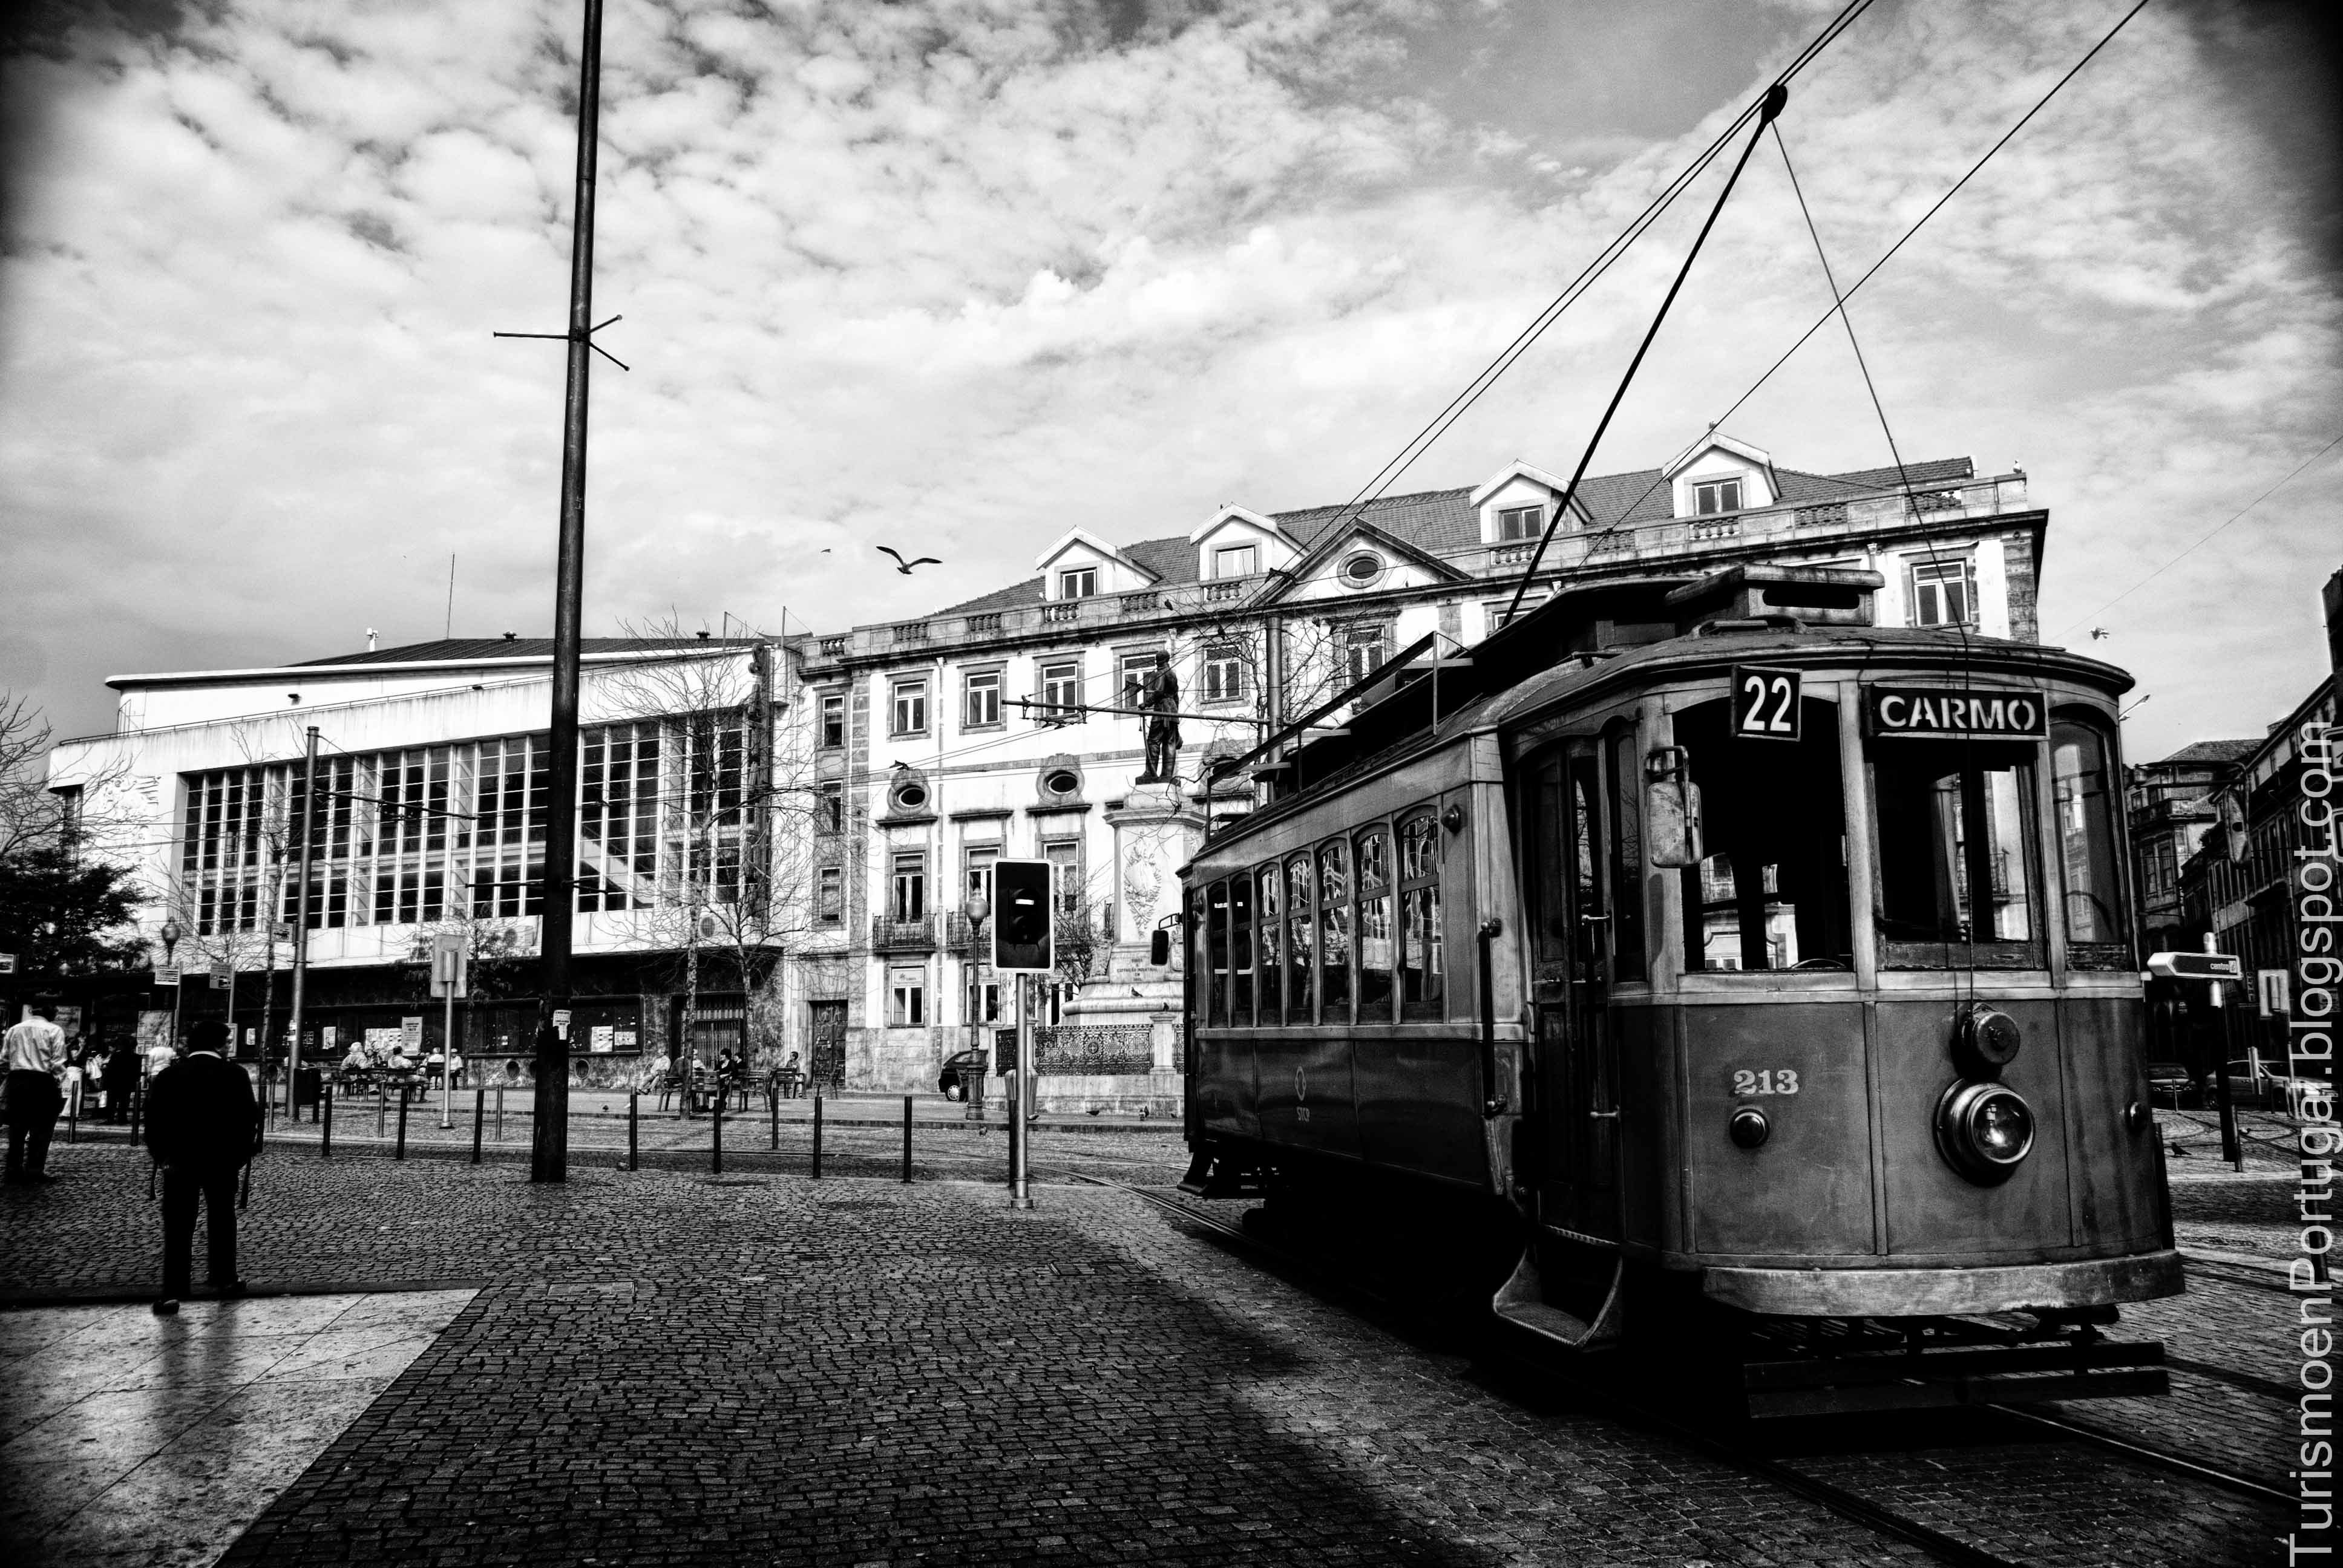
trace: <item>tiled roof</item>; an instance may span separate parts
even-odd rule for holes
[[[1414,548],[1434,555],[1468,550],[1482,544],[1478,514],[1471,503],[1471,487],[1382,497],[1366,506],[1363,515],[1376,526]],[[1974,477],[1974,465],[1968,457],[1953,457],[1825,476],[1777,467],[1781,504],[1821,503],[1894,490],[1907,477],[1916,485]],[[1584,477],[1576,495],[1596,529],[1625,524],[1666,521],[1674,516],[1674,497],[1659,468]],[[1159,575],[1163,586],[1198,581],[1197,548],[1183,535],[1143,540],[1121,547],[1122,554]],[[1306,554],[1327,531],[1361,513],[1344,503],[1274,514],[1280,528]],[[1043,602],[1043,580],[1038,577],[931,613],[940,616],[984,613]]]
[[[2246,739],[2217,739],[2194,742],[2152,765],[2224,763],[2241,762],[2263,744],[2264,738]]]
[[[467,662],[495,658],[548,658],[554,650],[553,639],[545,638],[443,639],[302,661],[287,668],[419,662]],[[751,647],[754,639],[683,638],[583,638],[580,648],[585,654],[702,648],[715,646]]]

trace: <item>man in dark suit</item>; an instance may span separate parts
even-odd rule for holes
[[[198,1020],[188,1028],[189,1053],[156,1075],[147,1088],[146,1135],[150,1152],[164,1166],[163,1201],[165,1244],[163,1291],[153,1310],[160,1316],[176,1312],[191,1282],[193,1235],[199,1200],[208,1211],[209,1282],[222,1296],[240,1295],[244,1288],[237,1274],[236,1198],[238,1174],[259,1149],[263,1117],[246,1070],[226,1059],[226,1026],[218,1020]]]

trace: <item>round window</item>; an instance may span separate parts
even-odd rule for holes
[[[928,789],[923,784],[913,782],[903,786],[895,792],[895,802],[899,809],[906,810],[916,810],[927,803],[929,797]]]
[[[1049,773],[1044,779],[1044,788],[1050,794],[1062,796],[1077,793],[1081,784],[1079,777],[1071,769],[1061,769]]]
[[[1341,568],[1341,576],[1347,584],[1355,587],[1370,586],[1380,578],[1384,569],[1384,564],[1380,557],[1371,552],[1363,551],[1347,558]]]

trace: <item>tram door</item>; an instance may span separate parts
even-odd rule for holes
[[[1619,1233],[1614,1044],[1607,1021],[1611,901],[1606,886],[1612,861],[1605,832],[1601,749],[1593,741],[1573,741],[1540,756],[1534,767],[1535,852],[1533,859],[1534,967],[1538,1102],[1544,1138],[1540,1212],[1544,1221],[1583,1235],[1614,1241]]]

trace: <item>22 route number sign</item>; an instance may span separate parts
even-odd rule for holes
[[[1737,666],[1732,671],[1731,724],[1733,736],[1745,739],[1764,739],[1795,742],[1801,739],[1800,721],[1801,677],[1799,671]]]

